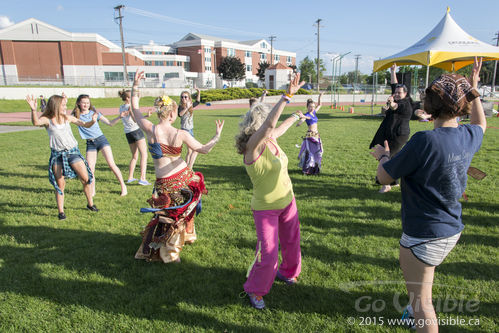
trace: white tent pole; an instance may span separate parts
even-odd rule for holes
[[[429,80],[429,70],[430,66],[427,66],[426,75],[426,79],[425,90],[428,86]]]

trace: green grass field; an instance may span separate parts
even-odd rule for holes
[[[181,264],[149,263],[133,259],[141,242],[140,231],[150,218],[150,214],[139,214],[139,207],[146,207],[152,187],[128,186],[129,196],[121,198],[119,185],[100,154],[98,159],[96,204],[100,209],[99,213],[88,212],[79,181],[70,179],[67,185],[65,210],[68,220],[58,221],[53,189],[48,181],[46,168],[49,156],[48,137],[45,130],[0,134],[0,203],[2,210],[0,221],[0,332],[177,332],[181,331],[244,332],[348,332],[352,331],[409,332],[401,326],[389,326],[387,319],[401,318],[397,303],[405,305],[408,301],[398,260],[398,243],[401,233],[400,210],[400,188],[381,196],[373,181],[377,162],[369,155],[367,147],[382,119],[343,112],[335,112],[322,108],[319,126],[325,149],[322,175],[307,177],[301,174],[296,159],[306,127],[292,128],[278,141],[290,159],[289,172],[292,179],[301,221],[303,266],[298,285],[290,287],[277,281],[265,299],[267,310],[252,310],[247,299],[241,295],[247,269],[253,259],[256,239],[250,207],[252,186],[242,164],[242,157],[235,152],[234,141],[239,117],[245,110],[196,111],[195,134],[204,143],[214,134],[214,120],[220,118],[226,121],[221,141],[209,155],[198,156],[195,169],[204,173],[209,194],[203,198],[203,212],[196,220],[198,242],[184,247]],[[486,133],[481,149],[471,164],[489,174],[481,182],[470,178],[466,192],[470,200],[463,203],[463,217],[466,227],[457,246],[436,270],[434,292],[439,316],[479,320],[479,326],[458,325],[441,327],[441,332],[495,332],[499,321],[499,253],[498,249],[499,195],[498,176],[499,118],[488,118],[490,128]],[[130,154],[121,124],[111,128],[102,124],[102,129],[110,142],[118,165],[126,179]],[[431,129],[433,124],[411,121],[411,132]],[[152,162],[149,157],[148,180],[154,181]],[[86,146],[72,127],[84,153]],[[298,108],[290,107],[284,111],[287,115]],[[469,303],[478,304],[470,309]]]

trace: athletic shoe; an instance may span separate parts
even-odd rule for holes
[[[99,211],[97,207],[96,206],[96,205],[91,206],[87,205],[87,209],[91,210],[89,211],[97,212]]]
[[[262,296],[258,296],[254,294],[248,294],[249,299],[252,307],[257,308],[255,309],[261,310],[265,308],[265,304]]]
[[[276,278],[280,280],[285,282],[288,285],[293,285],[297,283],[298,282],[296,278],[287,278],[282,275],[279,271],[277,271]]]
[[[58,214],[58,219],[61,220],[65,220],[67,218],[64,212],[62,212]]]
[[[132,179],[128,179],[127,182],[127,184],[129,184],[137,181],[137,179],[133,178]]]
[[[416,329],[415,324],[415,320],[413,310],[411,305],[409,304],[404,310],[401,319],[403,320],[402,321],[407,328],[414,330]]]
[[[147,186],[152,184],[150,183],[146,180],[139,180],[138,183],[140,185]]]

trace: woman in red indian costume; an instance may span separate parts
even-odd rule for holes
[[[195,241],[196,237],[194,226],[194,215],[200,208],[201,195],[207,193],[204,183],[203,175],[198,172],[194,173],[181,157],[182,145],[185,144],[194,151],[203,154],[210,152],[220,138],[224,122],[216,120],[216,134],[209,142],[203,145],[191,136],[188,132],[174,128],[171,124],[177,119],[177,103],[167,96],[157,98],[155,103],[159,120],[157,125],[144,118],[139,109],[139,82],[144,79],[144,72],[137,70],[133,82],[131,105],[134,116],[140,128],[146,133],[149,150],[153,158],[156,177],[152,197],[148,201],[152,208],[142,208],[141,212],[153,212],[154,216],[142,233],[143,238],[142,243],[135,256],[136,259],[145,259],[149,261],[177,262],[181,261],[179,255],[184,243],[191,243]]]

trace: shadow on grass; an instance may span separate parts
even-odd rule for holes
[[[136,237],[89,231],[56,229],[44,227],[20,227],[0,226],[0,235],[16,241],[21,246],[7,245],[0,246],[0,256],[2,263],[0,270],[0,291],[43,298],[62,304],[83,306],[99,311],[124,315],[144,319],[160,320],[198,328],[235,331],[252,331],[271,332],[260,326],[228,324],[205,314],[182,309],[184,303],[202,307],[207,306],[222,312],[224,307],[240,302],[237,295],[241,292],[240,282],[245,272],[218,267],[204,267],[185,260],[180,264],[149,263],[133,259],[135,251],[140,244],[140,236]],[[183,251],[190,251],[188,246]]]

